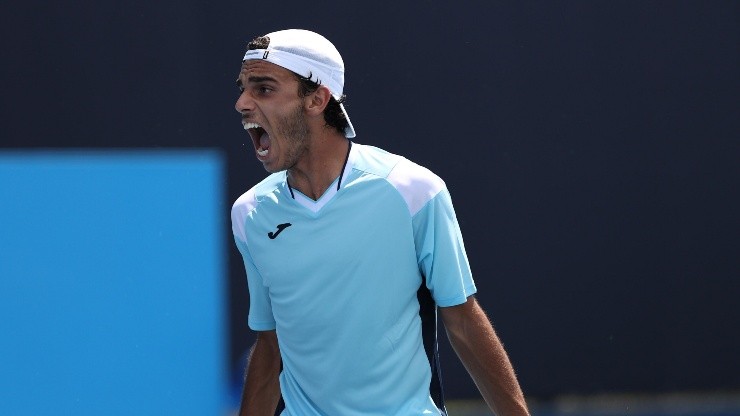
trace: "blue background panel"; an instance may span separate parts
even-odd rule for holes
[[[71,415],[214,415],[226,412],[227,355],[223,232],[228,211],[223,205],[223,163],[220,153],[210,150],[192,151],[132,151],[0,152],[0,317],[0,392],[0,415],[66,414]]]

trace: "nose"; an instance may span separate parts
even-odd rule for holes
[[[253,110],[254,106],[254,101],[246,89],[242,91],[235,104],[235,110],[241,114]]]

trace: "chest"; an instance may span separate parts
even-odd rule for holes
[[[386,268],[390,269],[403,263],[405,268],[416,261],[411,222],[407,207],[401,198],[386,189],[368,187],[367,189],[349,188],[337,194],[331,202],[315,213],[293,202],[256,211],[248,226],[249,250],[266,286],[272,291],[298,291],[304,287],[329,286],[336,283],[339,275],[343,284],[352,284],[352,279],[366,278],[368,274],[384,273]]]

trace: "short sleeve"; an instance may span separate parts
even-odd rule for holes
[[[263,283],[263,279],[255,266],[245,242],[235,237],[236,244],[243,258],[247,276],[249,296],[250,302],[248,320],[248,324],[251,329],[257,331],[275,330],[276,324],[272,312],[268,289]]]
[[[472,276],[460,229],[448,190],[444,187],[412,217],[418,264],[425,277],[426,283],[437,305],[444,307],[457,305],[465,302],[468,297],[476,292],[476,288]]]

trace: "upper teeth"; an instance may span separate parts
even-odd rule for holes
[[[261,128],[261,126],[256,123],[252,122],[243,122],[243,126],[245,130],[247,130],[253,128]]]

